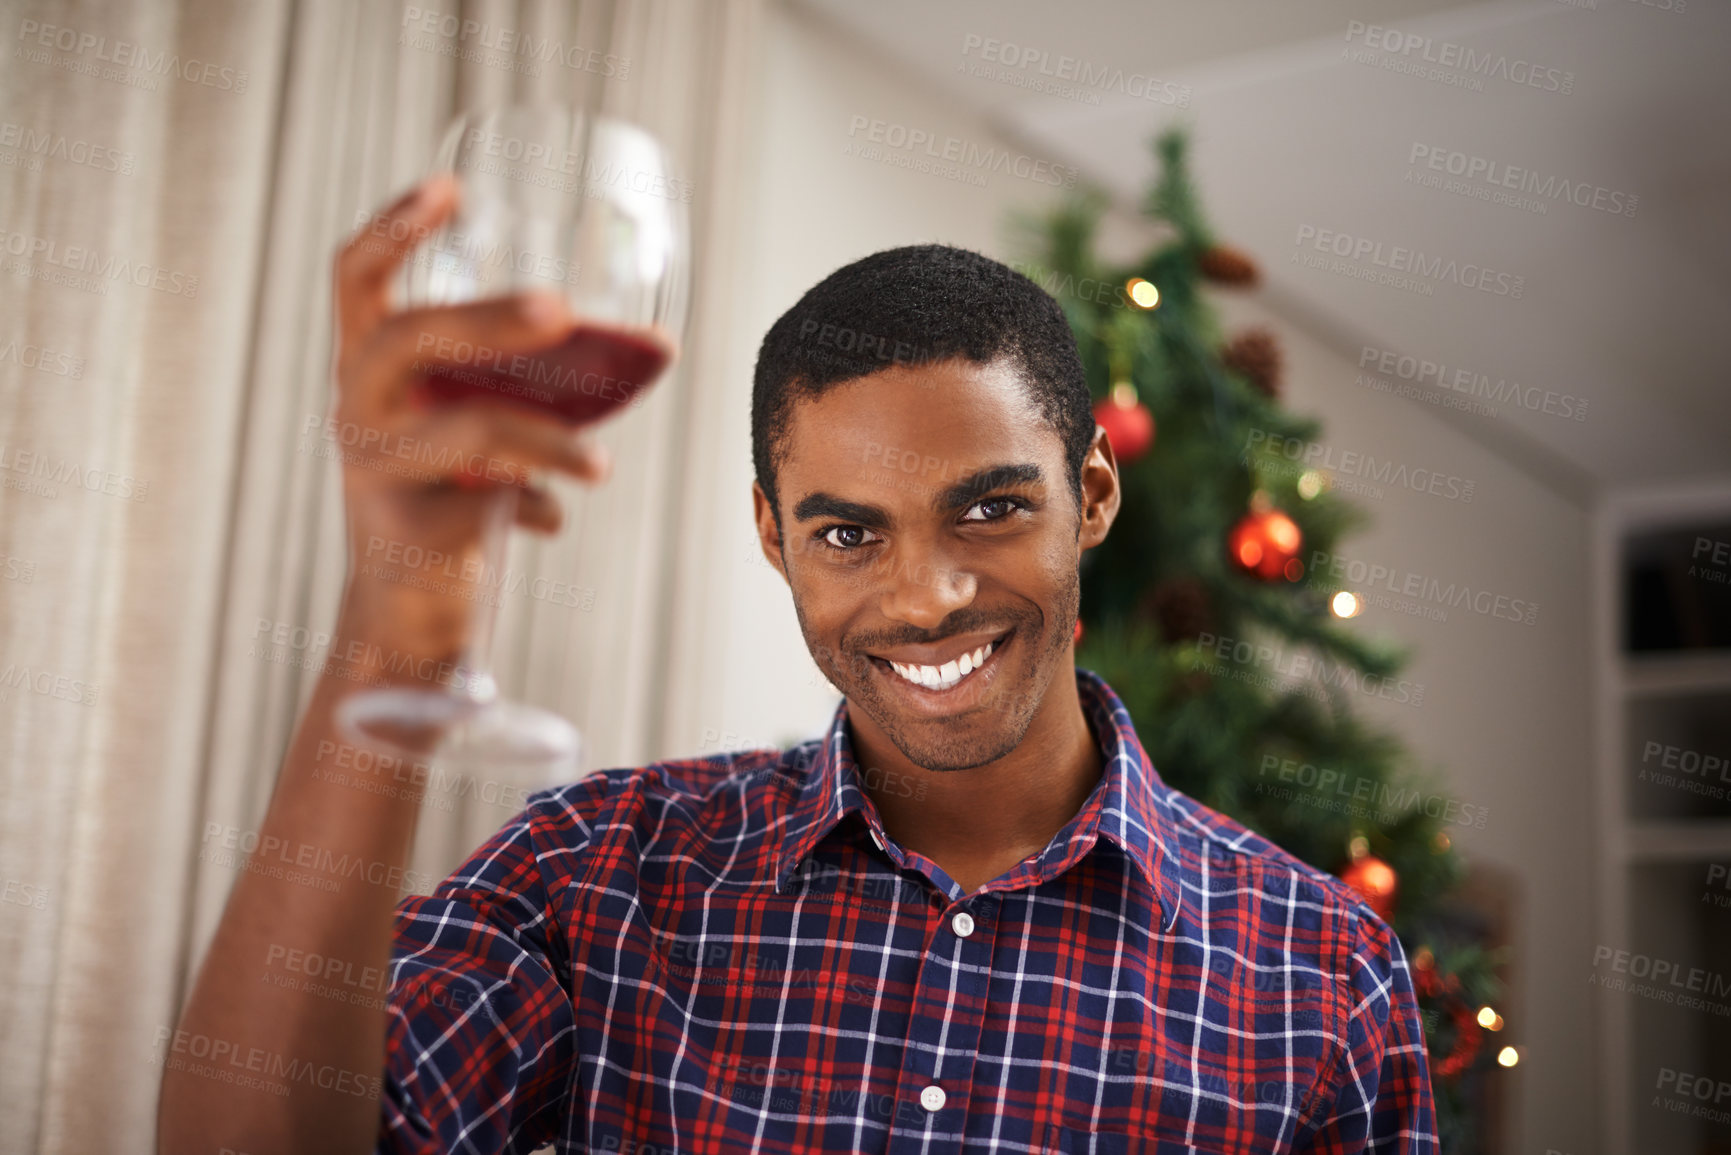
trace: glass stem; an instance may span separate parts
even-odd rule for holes
[[[498,698],[498,687],[493,672],[493,650],[501,600],[509,584],[506,568],[510,532],[515,523],[520,492],[515,484],[496,484],[486,493],[479,545],[483,563],[469,641],[459,665],[458,675],[463,693],[480,703],[490,703]]]

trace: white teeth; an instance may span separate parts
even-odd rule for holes
[[[888,662],[894,671],[907,680],[934,690],[946,690],[954,686],[974,670],[983,665],[992,652],[994,643],[988,643],[939,667]]]

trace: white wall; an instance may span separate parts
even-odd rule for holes
[[[721,495],[711,606],[724,623],[710,633],[717,645],[700,656],[710,672],[704,702],[670,727],[669,754],[784,743],[819,732],[839,700],[806,652],[786,585],[760,556],[750,515],[749,398],[756,343],[777,318],[821,278],[861,256],[900,245],[940,241],[1010,258],[1004,223],[1012,208],[1048,204],[1054,186],[1004,173],[989,173],[985,187],[846,154],[850,145],[866,143],[868,130],[849,136],[857,116],[927,132],[940,141],[952,137],[982,149],[1016,149],[977,120],[933,99],[921,84],[893,73],[805,13],[772,3],[761,54],[755,209],[746,222],[737,324],[744,335],[735,359],[711,384],[738,395],[727,426],[715,433],[735,448],[717,482]]]
[[[1326,420],[1325,442],[1474,481],[1471,503],[1393,489],[1360,502],[1377,520],[1342,551],[1349,556],[1539,604],[1537,625],[1527,626],[1454,608],[1443,623],[1372,608],[1361,619],[1364,627],[1417,648],[1405,676],[1427,687],[1421,708],[1365,699],[1361,714],[1399,734],[1456,799],[1489,809],[1484,831],[1460,828],[1456,845],[1467,855],[1506,869],[1517,879],[1513,993],[1502,1009],[1510,1025],[1502,1040],[1525,1048],[1522,1066],[1504,1075],[1511,1093],[1510,1151],[1585,1154],[1599,1149],[1582,1099],[1593,1085],[1592,1007],[1585,981],[1591,950],[1592,804],[1587,712],[1586,515],[1576,503],[1522,472],[1422,405],[1362,388],[1351,352],[1332,349],[1248,298],[1221,300],[1228,321],[1271,323],[1284,343],[1290,404]],[[983,188],[846,154],[855,116],[1008,148],[981,123],[809,16],[774,3],[761,60],[755,206],[741,243],[739,327],[751,337],[713,382],[739,398],[719,436],[738,449],[727,454],[711,600],[713,645],[704,652],[706,698],[671,726],[672,754],[789,741],[817,731],[838,701],[805,652],[786,587],[758,554],[750,518],[748,405],[755,341],[806,288],[851,259],[890,246],[938,239],[1010,258],[1004,223],[1012,208],[1046,203],[1046,186],[998,174]]]

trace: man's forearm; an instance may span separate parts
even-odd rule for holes
[[[289,747],[266,817],[257,833],[257,854],[238,877],[176,1031],[163,1044],[159,1149],[174,1155],[242,1149],[252,1155],[278,1151],[371,1151],[378,1133],[378,1092],[385,1062],[386,994],[394,909],[419,810],[418,798],[356,790],[322,771],[345,742],[335,726],[333,708],[360,684],[329,669],[321,676]],[[302,961],[311,956],[332,961],[350,980],[367,975],[356,998],[319,997],[303,988],[323,979]],[[356,638],[339,627],[337,637]]]

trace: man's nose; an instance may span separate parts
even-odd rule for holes
[[[906,622],[923,630],[934,630],[953,612],[972,603],[977,593],[978,579],[943,550],[929,549],[897,549],[882,597],[881,610],[886,617]]]

